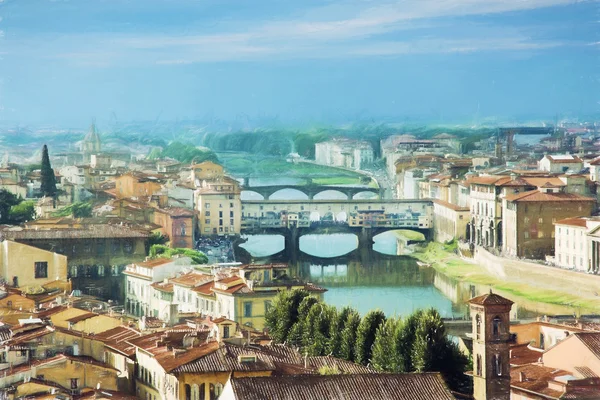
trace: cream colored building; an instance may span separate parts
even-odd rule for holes
[[[590,257],[591,253],[590,250],[592,242],[587,234],[591,231],[600,226],[600,220],[593,217],[577,217],[560,220],[555,223],[555,254],[554,261],[555,265],[565,268],[574,269],[581,271],[586,272],[590,269],[591,262]]]
[[[217,235],[221,236],[239,234],[241,230],[241,201],[240,194],[241,192],[239,184],[236,180],[225,176],[219,179],[210,181],[203,180],[195,193],[195,198],[196,208],[198,212],[198,224],[200,235]]]
[[[132,315],[158,317],[160,312],[163,308],[162,297],[160,297],[152,284],[163,281],[175,276],[179,272],[187,268],[191,268],[191,259],[187,257],[181,257],[172,259],[161,258],[148,260],[143,262],[128,265],[123,273],[126,277],[126,291],[125,310]]]
[[[16,286],[23,288],[28,287],[38,287],[50,282],[57,280],[66,281],[67,277],[67,257],[56,253],[8,240],[5,240],[0,243],[0,265],[1,277],[10,284]]]
[[[462,241],[467,240],[467,227],[470,215],[470,209],[467,207],[463,207],[440,200],[433,200],[433,204],[434,216],[433,220],[434,236],[434,240],[440,242],[446,242],[454,239]]]

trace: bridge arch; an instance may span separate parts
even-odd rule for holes
[[[368,190],[364,190],[354,194],[351,199],[379,199],[380,197],[379,193],[374,193],[376,192]]]
[[[336,216],[335,220],[338,222],[347,222],[348,218],[348,214],[344,211],[340,211]]]
[[[276,191],[275,191],[268,196],[270,200],[306,200],[310,197],[304,192],[300,190],[293,188],[282,188]]]
[[[349,195],[339,190],[335,189],[325,189],[315,194],[313,197],[314,200],[344,200],[348,199]]]
[[[265,199],[264,195],[258,192],[251,189],[243,189],[240,194],[240,198],[242,201],[245,200],[265,200]]]

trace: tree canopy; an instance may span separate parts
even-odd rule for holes
[[[185,248],[173,248],[163,245],[159,244],[155,244],[150,247],[149,256],[153,258],[163,257],[167,258],[171,258],[176,255],[179,255],[191,258],[192,262],[195,264],[205,264],[208,262],[208,258],[203,252],[196,250]]]
[[[71,216],[74,218],[88,218],[92,216],[92,207],[91,203],[87,202],[76,202],[69,205],[53,213],[52,216],[57,217],[67,217]]]
[[[175,141],[166,146],[162,151],[153,150],[149,155],[148,158],[171,158],[179,161],[183,163],[192,163],[190,162],[198,163],[206,161],[218,162],[218,158],[212,150],[199,148],[189,143],[184,143]]]
[[[26,201],[5,189],[0,189],[0,224],[19,224],[35,219],[35,203],[31,201]]]
[[[469,360],[448,337],[441,317],[435,309],[418,310],[403,319],[397,318],[387,318],[381,310],[370,311],[362,319],[357,311],[349,307],[339,310],[326,304],[302,289],[279,293],[266,315],[266,325],[273,340],[279,343],[287,343],[300,347],[305,354],[317,356],[330,354],[351,361],[367,365],[380,372],[440,372],[453,390],[468,392],[468,381],[464,374],[469,364]]]

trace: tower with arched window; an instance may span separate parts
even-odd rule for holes
[[[511,342],[510,325],[510,312],[513,302],[490,291],[490,293],[473,298],[469,301],[473,328],[473,366],[474,400],[510,400],[510,351],[509,347]]]

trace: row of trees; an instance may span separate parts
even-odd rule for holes
[[[324,303],[303,290],[282,291],[274,301],[266,316],[266,325],[274,341],[298,347],[308,355],[329,355],[370,366],[381,372],[441,372],[451,388],[461,391],[468,391],[468,382],[464,374],[468,366],[469,361],[447,335],[443,322],[438,312],[433,309],[417,311],[403,319],[397,318],[387,318],[381,310],[370,311],[363,317],[354,309],[346,306],[340,310]]]
[[[155,149],[149,154],[148,158],[152,159],[163,158],[171,158],[179,161],[183,163],[188,163],[193,162],[198,163],[206,161],[218,162],[218,158],[213,151],[206,149],[201,149],[191,144],[174,141],[172,142],[161,150]]]
[[[208,263],[208,258],[203,252],[196,250],[184,248],[172,248],[168,246],[161,244],[152,244],[149,251],[149,256],[153,258],[161,257],[170,258],[176,255],[179,255],[191,258],[192,262],[195,264],[204,264]]]
[[[0,189],[0,224],[20,224],[34,219],[35,215],[35,203],[32,201],[26,201],[10,192],[4,189]]]

